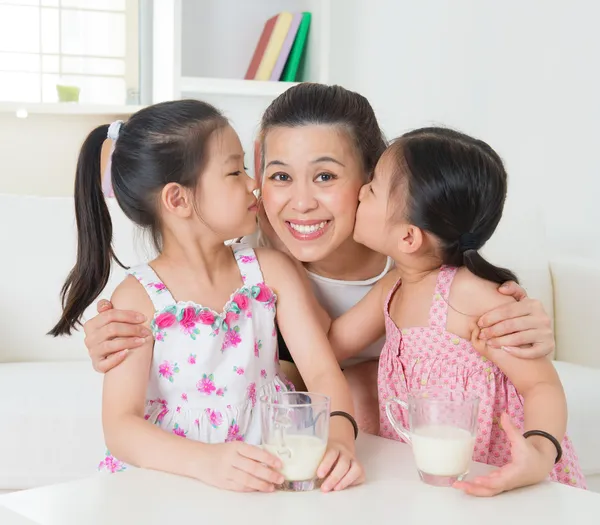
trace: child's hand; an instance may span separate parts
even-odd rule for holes
[[[322,479],[327,478],[323,482],[321,488],[323,492],[336,491],[342,490],[350,486],[360,484],[364,482],[364,471],[362,466],[358,461],[355,456],[345,445],[340,442],[330,440],[327,451],[317,471],[318,477]]]
[[[552,470],[555,458],[544,449],[536,447],[534,439],[524,438],[512,423],[508,415],[503,412],[501,423],[510,441],[512,462],[492,472],[487,476],[478,477],[471,481],[456,482],[453,486],[471,495],[487,497],[496,495],[502,492],[538,483],[544,480]]]
[[[210,485],[224,489],[242,492],[258,491],[263,492],[273,492],[275,484],[281,484],[284,480],[283,476],[274,469],[282,468],[281,461],[261,448],[241,442],[230,442],[230,443],[207,445],[206,456],[199,464],[198,479]]]

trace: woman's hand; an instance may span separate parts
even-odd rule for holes
[[[512,462],[485,476],[478,477],[471,481],[462,481],[454,483],[454,487],[474,496],[488,497],[493,496],[505,491],[538,483],[546,479],[553,467],[556,455],[556,451],[553,444],[545,438],[540,438],[537,442],[534,437],[530,438],[524,438],[511,421],[507,414],[503,412],[501,420],[502,426],[510,441]]]
[[[316,473],[320,479],[324,479],[321,488],[323,492],[336,491],[342,490],[350,486],[363,483],[365,478],[363,467],[356,458],[354,452],[349,449],[342,441],[330,440],[328,446],[326,453]]]
[[[503,283],[499,290],[502,294],[513,297],[517,302],[504,305],[484,314],[477,323],[481,331],[479,336],[488,346],[500,348],[518,357],[532,359],[546,356],[554,352],[555,344],[551,320],[545,311],[542,302],[528,298],[525,290],[515,282]]]
[[[83,326],[86,337],[84,341],[90,355],[94,369],[98,372],[105,373],[119,364],[125,359],[128,350],[142,346],[153,335],[143,324],[147,318],[140,313],[131,311],[114,309],[111,303],[106,300],[100,300],[97,305],[98,315],[86,322]]]
[[[280,460],[261,448],[241,442],[231,442],[229,443],[207,445],[205,456],[197,463],[198,479],[208,484],[219,488],[241,492],[257,491],[262,492],[273,492],[276,484],[282,484],[285,478],[277,471],[282,465]]]

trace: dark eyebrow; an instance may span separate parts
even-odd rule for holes
[[[322,162],[332,162],[337,164],[345,168],[345,165],[334,158],[329,156],[322,156],[310,162],[314,164]],[[282,161],[278,160],[273,160],[268,163],[266,167],[275,166],[289,166]]]
[[[314,164],[322,162],[332,162],[339,165],[343,167],[345,167],[345,165],[339,161],[332,157],[328,156],[322,156],[312,161],[313,165]]]
[[[281,161],[277,160],[273,160],[268,163],[266,167],[275,166],[288,166],[287,164]]]

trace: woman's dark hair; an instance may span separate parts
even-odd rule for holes
[[[478,252],[493,234],[501,218],[507,191],[507,175],[501,158],[487,143],[451,129],[431,127],[414,130],[404,135],[391,145],[389,152],[398,168],[392,180],[391,196],[403,186],[407,193],[407,210],[404,219],[435,236],[441,244],[442,264],[458,267],[464,266],[476,276],[500,284],[510,280],[518,282],[516,276],[509,270],[494,266],[484,259]]]
[[[205,150],[207,140],[214,131],[227,125],[227,120],[214,106],[195,100],[182,100],[157,104],[139,111],[121,126],[111,159],[112,186],[116,200],[126,216],[136,224],[150,231],[156,248],[160,251],[161,239],[157,209],[159,194],[166,184],[174,182],[193,189],[206,160]],[[62,288],[61,295],[63,315],[49,333],[53,336],[68,334],[79,322],[86,308],[97,298],[108,282],[112,259],[124,267],[115,255],[112,244],[112,225],[111,218],[101,187],[100,162],[102,146],[107,137],[108,125],[102,125],[92,131],[82,145],[77,164],[74,195],[78,239],[76,264],[69,274]]]
[[[302,83],[287,90],[275,99],[266,110],[262,117],[259,136],[261,148],[261,171],[264,171],[264,143],[267,132],[273,127],[295,127],[309,125],[338,125],[347,132],[356,145],[367,178],[371,177],[377,162],[388,145],[380,128],[372,107],[366,97],[336,85],[332,86],[315,83]]]

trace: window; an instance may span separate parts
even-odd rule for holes
[[[57,85],[74,86],[80,89],[79,102],[94,104],[117,104],[136,103],[139,89],[138,30],[138,0],[0,0],[0,101],[49,102],[59,102]]]

